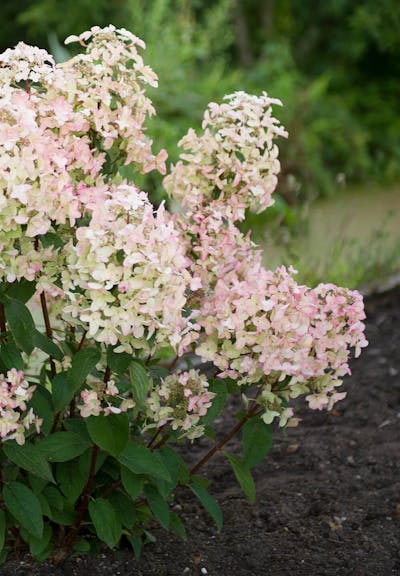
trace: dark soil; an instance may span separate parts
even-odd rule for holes
[[[331,576],[335,575],[368,576],[400,575],[400,450],[399,437],[400,413],[400,290],[396,289],[384,295],[370,297],[367,302],[369,346],[353,365],[353,376],[346,381],[348,396],[332,413],[301,411],[303,421],[298,428],[276,433],[274,447],[264,462],[255,469],[257,500],[254,506],[249,505],[238,487],[226,461],[219,456],[208,464],[207,475],[213,482],[213,492],[224,510],[224,528],[219,534],[209,517],[189,494],[179,495],[177,504],[186,522],[188,540],[183,542],[160,529],[155,531],[157,542],[147,546],[139,562],[128,549],[118,553],[106,552],[96,557],[71,558],[60,565],[32,563],[29,559],[9,561],[0,571],[1,576],[21,575],[44,576],[159,576],[163,575],[258,576]],[[206,448],[205,443],[188,454],[189,459],[196,457]],[[239,444],[232,440],[229,450],[239,450]]]

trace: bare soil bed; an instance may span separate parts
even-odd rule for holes
[[[256,504],[252,506],[244,498],[225,459],[220,455],[209,463],[206,474],[213,482],[213,492],[224,511],[224,528],[219,534],[211,520],[189,493],[183,492],[177,496],[177,505],[186,524],[189,539],[184,542],[160,529],[153,531],[158,541],[146,547],[139,562],[128,549],[115,553],[108,551],[94,557],[74,557],[58,565],[32,563],[29,557],[9,560],[0,570],[0,576],[176,576],[180,575],[239,576],[348,576],[387,576],[400,574],[400,289],[382,295],[370,297],[367,302],[369,348],[353,364],[353,375],[346,380],[347,398],[331,413],[314,413],[301,408],[302,424],[296,429],[276,432],[273,449],[263,463],[254,472],[257,490]],[[207,448],[203,440],[200,446],[189,448],[186,455],[189,460],[194,460]],[[232,441],[228,450],[240,452],[239,441]]]

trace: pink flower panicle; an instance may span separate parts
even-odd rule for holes
[[[19,445],[25,444],[25,436],[33,425],[39,434],[42,420],[35,415],[32,408],[28,409],[27,405],[31,399],[36,387],[27,382],[23,371],[13,368],[8,371],[6,375],[0,373],[0,436],[2,440],[8,440],[15,439]]]
[[[259,213],[274,203],[272,196],[277,184],[277,175],[281,169],[278,157],[278,148],[274,141],[277,136],[287,137],[287,133],[272,115],[272,104],[282,104],[279,100],[269,98],[266,93],[259,97],[240,92],[225,96],[226,102],[220,105],[211,102],[205,112],[202,127],[204,131],[199,137],[192,128],[182,139],[179,144],[185,151],[164,181],[166,189],[170,196],[180,201],[187,211],[194,212],[208,210],[211,214],[214,200],[218,200],[220,207],[226,205],[228,212],[226,216],[234,221],[243,220],[246,207]]]
[[[336,390],[347,372],[351,348],[357,356],[365,345],[363,300],[358,293],[324,283],[313,289],[295,283],[293,270],[282,267],[273,272],[263,268],[260,250],[235,225],[244,219],[246,209],[259,212],[272,205],[279,170],[277,139],[288,135],[273,115],[272,106],[281,103],[265,94],[256,97],[239,91],[226,97],[222,104],[210,103],[204,115],[201,134],[191,130],[181,139],[182,154],[163,181],[169,196],[181,205],[176,215],[170,215],[162,205],[155,211],[145,193],[123,178],[118,168],[127,167],[125,174],[153,170],[165,173],[166,151],[154,155],[145,128],[146,121],[155,111],[145,89],[157,86],[157,76],[142,60],[143,41],[124,29],[107,26],[69,37],[66,42],[78,42],[86,51],[58,65],[46,51],[20,43],[0,56],[0,281],[12,282],[23,279],[37,283],[37,295],[45,290],[57,327],[68,325],[81,326],[92,340],[129,353],[152,355],[158,347],[172,346],[179,355],[194,349],[203,359],[212,361],[224,377],[234,378],[241,387],[263,382],[259,400],[266,423],[278,418],[281,425],[296,423],[289,400],[303,394],[312,409],[330,408],[345,394]],[[148,399],[146,416],[151,427],[167,424],[191,439],[204,433],[199,419],[207,412],[213,397],[205,377],[193,370],[169,376],[153,388]],[[22,372],[10,371],[2,379],[2,436],[23,443],[25,431],[33,424],[40,429],[40,420],[25,406],[35,388],[26,383]],[[79,409],[83,417],[129,410],[133,401],[120,395],[115,383],[94,382],[82,391]]]
[[[119,390],[113,379],[107,383],[95,380],[91,384],[91,388],[85,389],[81,392],[81,396],[82,404],[78,404],[78,409],[82,418],[86,418],[92,416],[115,414],[126,412],[134,408],[135,402],[130,398],[125,397],[119,393]]]
[[[147,401],[147,412],[150,423],[148,427],[169,425],[174,430],[179,430],[182,437],[193,439],[204,434],[204,427],[199,422],[201,417],[206,415],[207,411],[210,407],[215,394],[209,391],[207,378],[196,370],[172,374],[163,379],[160,386],[155,386]]]

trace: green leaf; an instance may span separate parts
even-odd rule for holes
[[[189,487],[201,502],[203,506],[213,519],[219,531],[221,530],[223,522],[223,518],[221,509],[216,501],[206,489],[202,485],[192,483]]]
[[[89,513],[95,529],[98,538],[107,544],[111,548],[116,546],[120,539],[122,531],[121,523],[118,519],[114,509],[110,503],[106,500],[100,498],[89,502]]]
[[[144,488],[144,493],[151,510],[160,523],[164,528],[168,529],[170,524],[170,512],[169,507],[165,499],[161,495],[158,490],[154,486],[147,484]]]
[[[134,473],[130,470],[124,466],[121,466],[121,480],[124,488],[134,502],[143,491],[143,477],[139,475]]]
[[[18,370],[24,370],[24,364],[22,356],[20,351],[15,344],[9,343],[4,343],[0,348],[0,358],[6,369],[16,368]]]
[[[172,478],[173,483],[175,486],[180,483],[181,484],[186,484],[189,480],[189,472],[188,468],[186,464],[182,458],[176,451],[171,448],[167,446],[163,446],[159,451],[160,455],[164,461],[169,472]]]
[[[158,454],[155,453],[143,445],[130,441],[118,458],[119,462],[136,474],[146,474],[156,478],[160,478],[171,482],[171,477],[168,470]]]
[[[42,419],[42,422],[40,430],[45,435],[49,433],[52,427],[54,418],[54,412],[52,404],[52,397],[50,393],[44,386],[40,385],[36,385],[36,388],[28,405],[33,409],[34,414],[35,414]]]
[[[151,378],[156,384],[160,384],[162,379],[166,378],[170,373],[170,371],[166,368],[162,366],[155,365],[151,365],[148,369]]]
[[[4,547],[6,532],[6,516],[3,510],[1,508],[0,511],[0,551],[1,553]]]
[[[81,436],[73,432],[65,431],[58,431],[38,441],[36,445],[39,451],[44,455],[47,460],[54,462],[63,462],[71,460],[85,452],[88,447],[88,443],[83,440]]]
[[[23,279],[9,284],[7,284],[6,293],[8,297],[19,301],[23,303],[27,302],[31,299],[35,292],[37,283]]]
[[[87,348],[77,352],[72,359],[72,364],[67,374],[67,379],[73,387],[73,391],[76,392],[85,381],[87,376],[91,373],[101,358],[101,352],[96,348]]]
[[[30,473],[50,482],[54,482],[54,478],[49,464],[46,459],[36,446],[28,442],[23,445],[19,445],[14,441],[8,441],[3,443],[3,450],[8,459],[21,468],[28,471]]]
[[[33,557],[37,557],[42,554],[49,544],[52,536],[52,531],[50,525],[46,524],[44,526],[43,535],[41,538],[37,538],[25,530],[21,530],[21,534],[24,540],[28,543],[30,552]]]
[[[112,372],[119,374],[122,374],[126,372],[132,360],[132,355],[125,352],[118,353],[114,352],[114,347],[108,345],[107,350],[107,364]]]
[[[73,551],[78,554],[87,554],[89,553],[91,549],[91,545],[88,541],[84,539],[80,539],[73,547]]]
[[[44,487],[48,485],[48,481],[35,475],[31,473],[28,473],[28,478],[30,486],[33,491],[36,495],[40,494],[44,488]]]
[[[253,479],[250,470],[235,456],[227,452],[223,452],[230,462],[236,478],[250,502],[254,504],[255,498],[255,488]]]
[[[37,496],[27,487],[22,483],[13,481],[5,485],[3,492],[4,501],[9,511],[20,524],[31,534],[38,539],[42,538],[43,532],[43,520],[41,506]]]
[[[49,519],[52,516],[50,506],[45,496],[41,493],[37,494],[36,494],[41,506],[42,514],[43,516],[47,516]]]
[[[143,544],[142,540],[141,535],[137,534],[133,534],[126,537],[131,545],[134,552],[136,558],[140,558],[142,550]]]
[[[10,328],[10,330],[17,345],[27,354],[31,354],[35,346],[33,340],[34,335],[36,328],[31,314],[27,307],[20,301],[12,299],[13,300],[6,300],[5,307],[6,318]]]
[[[64,506],[64,499],[62,495],[58,489],[52,486],[46,486],[42,493],[51,508],[55,508],[57,510],[62,510]]]
[[[136,523],[137,519],[136,509],[133,503],[129,497],[124,493],[120,491],[115,491],[109,495],[109,500],[113,507],[116,512],[121,524],[129,530],[133,528]]]
[[[138,406],[142,406],[145,400],[150,389],[150,381],[147,374],[146,370],[142,364],[137,361],[132,361],[129,367],[129,371],[130,381],[133,398]]]
[[[67,507],[62,510],[55,509],[51,509],[51,519],[54,523],[59,524],[65,526],[71,526],[75,524],[77,518],[75,510],[71,507],[67,508]]]
[[[92,416],[86,419],[87,430],[93,442],[101,448],[117,458],[125,447],[129,439],[129,421],[126,413],[120,414],[115,414]]]
[[[52,396],[54,408],[56,412],[60,411],[71,401],[75,394],[75,388],[71,384],[67,377],[67,372],[61,372],[56,375],[52,381]]]
[[[246,422],[242,429],[243,457],[243,463],[247,468],[251,468],[259,463],[269,451],[272,445],[272,434],[271,427],[263,422],[262,418],[254,417]]]
[[[91,444],[91,438],[87,430],[86,422],[86,418],[81,418],[77,417],[75,418],[70,418],[63,420],[63,424],[66,430],[73,432],[79,435],[86,443]]]
[[[64,355],[58,346],[47,336],[43,334],[39,331],[35,329],[33,336],[33,343],[35,347],[41,350],[50,356],[60,361],[63,359]]]
[[[181,519],[176,512],[171,512],[170,519],[170,529],[178,535],[181,539],[185,541],[187,538],[185,527]]]
[[[211,393],[212,392],[216,394],[212,401],[212,405],[207,411],[206,415],[201,419],[201,424],[209,424],[213,422],[221,413],[225,405],[227,397],[227,390],[226,385],[223,381],[215,380],[211,382],[209,389]]]
[[[57,483],[62,492],[71,504],[75,503],[82,491],[87,481],[87,475],[84,474],[78,465],[78,464],[75,460],[61,463],[59,463],[56,468],[56,477]]]

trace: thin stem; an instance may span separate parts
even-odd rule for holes
[[[87,332],[87,330],[86,329],[83,333],[82,337],[79,343],[77,351],[79,351],[81,350],[83,345],[86,338]]]
[[[50,322],[45,294],[44,290],[40,295],[40,299],[41,305],[45,326],[46,334],[48,338],[52,339],[52,330]],[[50,366],[52,378],[56,375],[56,369],[54,361],[52,357],[50,357]]]
[[[78,507],[77,512],[77,519],[68,536],[65,543],[67,548],[73,545],[82,522],[84,515],[88,508],[90,496],[90,493],[94,478],[95,474],[98,450],[97,445],[93,445],[91,459],[90,468],[87,481],[84,488],[82,498]]]
[[[0,303],[0,330],[2,334],[6,333],[7,328],[6,327],[6,321],[5,312],[5,308],[3,303]]]
[[[106,383],[110,380],[111,374],[111,370],[107,364],[105,371],[104,377],[103,379],[104,383]]]
[[[169,371],[172,371],[175,367],[180,357],[178,356],[177,356],[166,366]]]
[[[243,418],[236,423],[227,434],[210,449],[205,456],[198,461],[192,468],[190,471],[190,475],[194,474],[208,462],[217,452],[221,450],[226,443],[233,438],[233,437],[243,426],[250,418],[256,414],[259,408],[258,404],[255,401]]]
[[[147,445],[147,448],[152,448],[153,445],[159,436],[165,428],[167,425],[168,424],[164,424],[158,428],[150,440]]]

